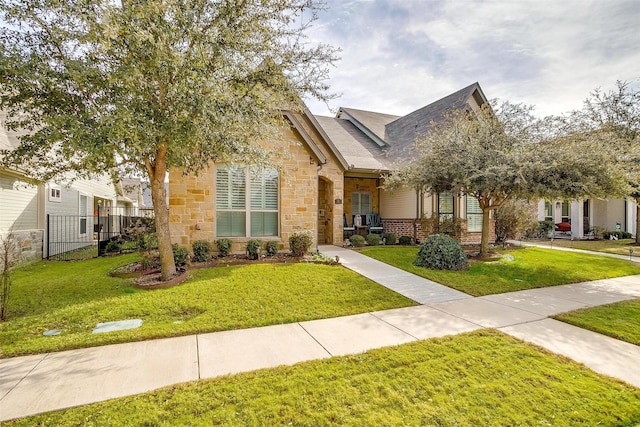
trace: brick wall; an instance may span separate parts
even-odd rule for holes
[[[427,236],[427,232],[423,228],[420,220],[416,221],[411,219],[382,219],[384,230],[384,232],[393,233],[395,234],[397,238],[404,236],[409,236],[413,238],[414,234],[414,221],[416,224],[417,238],[419,242],[423,242]],[[479,244],[481,241],[481,233],[467,233],[459,239],[462,244]],[[490,243],[495,242],[495,220],[490,220],[489,241]]]

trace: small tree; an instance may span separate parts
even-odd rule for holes
[[[11,269],[20,261],[20,249],[16,237],[11,229],[9,232],[3,235],[0,235],[0,279],[1,283],[0,290],[0,320],[4,321],[7,320],[8,314],[8,304],[12,282],[11,279]]]
[[[433,194],[445,192],[468,195],[477,199],[483,215],[480,256],[487,256],[489,251],[489,223],[491,211],[498,209],[513,197],[550,197],[576,198],[587,195],[608,196],[619,194],[622,188],[621,175],[612,166],[611,152],[605,140],[595,141],[572,126],[572,122],[557,118],[540,121],[531,115],[532,107],[511,104],[506,102],[492,108],[488,103],[477,110],[463,109],[446,113],[441,121],[433,124],[429,132],[414,143],[414,156],[386,180],[385,186],[391,188],[402,185],[423,190]]]
[[[529,201],[520,199],[511,199],[495,211],[495,233],[497,242],[503,242],[509,239],[514,239],[522,236],[534,234],[538,226],[538,222],[532,213],[531,203]]]

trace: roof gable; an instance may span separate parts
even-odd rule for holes
[[[329,137],[348,165],[348,169],[357,169],[369,171],[373,171],[388,170],[384,160],[384,154],[382,148],[375,142],[360,130],[352,121],[330,117],[316,116],[316,120],[324,131]]]
[[[387,145],[385,141],[385,126],[389,123],[399,118],[400,116],[355,109],[349,108],[340,108],[336,118],[349,120],[380,147]]]
[[[350,169],[373,170],[392,170],[395,163],[405,158],[416,139],[426,134],[434,122],[441,121],[447,112],[463,108],[474,109],[483,104],[488,102],[479,84],[476,82],[404,116],[400,116],[342,107],[335,118],[315,116],[320,126],[348,163]]]
[[[465,108],[469,105],[470,98],[473,98],[474,103],[482,103],[487,102],[477,82],[430,104],[401,117],[385,126],[385,139],[393,146],[403,146],[409,143],[413,143],[415,139],[426,134],[431,127],[431,123],[441,121],[447,113],[458,109]]]

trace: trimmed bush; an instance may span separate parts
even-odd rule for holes
[[[402,245],[411,245],[412,243],[412,238],[409,236],[401,236],[399,239],[399,244]]]
[[[422,245],[414,261],[414,265],[436,270],[452,270],[456,271],[468,269],[468,263],[467,258],[459,242],[449,236],[440,234],[436,234],[428,236]]]
[[[376,246],[381,244],[381,238],[379,234],[371,233],[366,236],[366,241],[367,245],[372,246]]]
[[[186,266],[189,255],[190,254],[187,248],[181,247],[177,244],[173,244],[172,246],[174,258],[174,263],[176,267]]]
[[[109,253],[113,253],[120,252],[122,248],[122,245],[116,240],[110,240],[105,247],[105,252]]]
[[[386,245],[395,245],[397,241],[396,236],[394,233],[385,233],[383,234],[383,238],[384,240]]]
[[[307,230],[308,231],[304,231],[293,233],[289,238],[289,245],[292,255],[298,257],[302,256],[308,253],[311,247],[312,243],[312,237],[311,232]]]
[[[365,239],[363,236],[355,234],[349,237],[349,241],[350,241],[352,246],[355,247],[363,247],[365,244]]]
[[[225,238],[221,238],[221,239],[216,240],[216,246],[219,252],[220,256],[225,256],[229,255],[230,252],[232,247],[232,241],[229,239]]]
[[[259,257],[259,252],[262,247],[262,241],[260,240],[255,239],[253,240],[249,240],[247,243],[246,251],[249,259],[254,260],[258,259]]]
[[[196,262],[208,262],[211,258],[211,246],[210,242],[203,240],[197,240],[192,243],[193,259]]]
[[[277,241],[268,241],[266,244],[266,252],[268,256],[273,256],[277,254],[279,247],[279,242]]]

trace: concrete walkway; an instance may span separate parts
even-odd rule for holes
[[[640,262],[640,256],[636,255],[640,253],[640,249],[635,249],[636,256],[623,255],[592,251],[580,249],[563,247],[563,246],[554,245],[550,242],[551,243],[533,243],[525,241],[511,240],[507,242],[515,246],[533,247],[537,247],[556,250],[573,252],[607,257],[633,261],[634,262]]]
[[[425,305],[290,324],[113,345],[32,356],[0,359],[0,421],[144,392],[168,385],[305,361],[363,352],[370,349],[486,328],[495,328],[583,363],[598,372],[618,378],[640,388],[640,347],[625,343],[546,318],[561,312],[640,297],[640,276],[635,276],[474,298],[370,259],[356,252],[332,246],[321,246],[320,251],[331,256],[338,255],[345,266]]]

